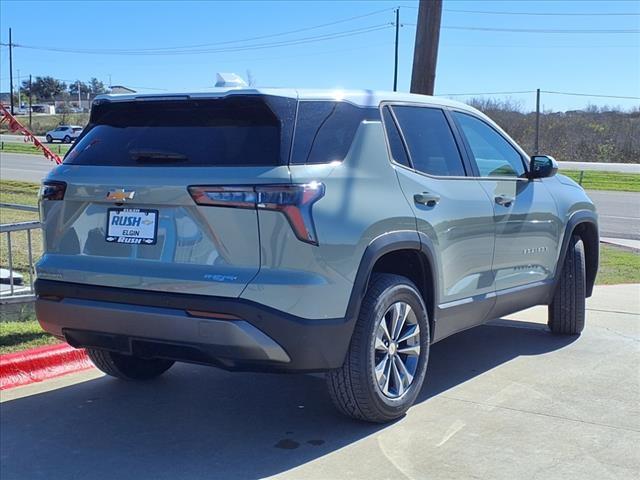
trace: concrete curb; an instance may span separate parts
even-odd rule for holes
[[[607,237],[600,237],[600,242],[608,244],[617,246],[631,251],[640,252],[640,240],[623,239]]]
[[[8,354],[0,355],[0,390],[8,389],[37,382],[88,369],[93,367],[84,349],[76,349],[64,343]]]

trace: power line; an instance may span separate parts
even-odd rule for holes
[[[541,90],[542,93],[576,96],[591,97],[606,98],[619,99],[640,100],[640,97],[628,96],[607,95],[597,94],[589,94],[583,93],[569,92],[549,91]]]
[[[368,17],[386,12],[393,12],[389,7],[364,14],[350,17],[317,25],[287,31],[235,40],[230,40],[219,42],[195,44],[179,46],[130,49],[68,49],[45,47],[14,44],[15,47],[27,48],[51,51],[62,51],[66,53],[74,53],[127,54],[141,54],[144,52],[151,54],[159,54],[166,51],[177,50],[181,51],[176,53],[181,53],[186,50],[199,49],[206,47],[216,47],[265,39],[289,35],[319,29]],[[3,47],[9,44],[1,43]]]
[[[442,26],[443,29],[477,31],[502,32],[517,33],[534,33],[557,34],[636,34],[640,33],[640,29],[531,29],[509,28],[483,27],[455,26]],[[407,26],[416,26],[416,23],[403,23]]]
[[[536,48],[546,49],[550,48],[555,49],[582,49],[586,48],[590,49],[603,48],[609,49],[616,48],[629,48],[638,49],[638,45],[607,45],[597,44],[569,45],[535,45],[509,44],[456,44],[444,43],[443,45],[447,47],[466,48],[516,48],[520,49],[529,48],[538,49]]]
[[[540,16],[618,16],[640,16],[640,12],[623,13],[615,12],[604,12],[596,13],[578,12],[574,13],[566,12],[532,12],[486,11],[451,9],[445,9],[446,12],[459,13],[506,15]]]
[[[391,23],[384,23],[345,31],[330,33],[308,37],[304,37],[276,42],[244,45],[233,47],[211,49],[189,50],[157,51],[133,51],[125,52],[111,51],[95,49],[72,49],[14,44],[14,47],[36,50],[63,53],[110,55],[147,55],[151,56],[168,55],[181,55],[234,52],[265,49],[312,43],[340,38],[355,36],[391,28]]]
[[[393,41],[387,41],[389,42],[370,43],[366,45],[356,47],[326,50],[314,52],[313,56],[324,55],[330,55],[338,53],[347,52],[366,50],[376,47],[385,47],[394,45]],[[249,58],[238,58],[234,61],[243,62],[272,61],[285,59],[300,58],[306,58],[310,55],[307,52],[306,54],[286,55],[281,55],[273,57],[264,57],[264,56]],[[63,81],[67,83],[74,83],[79,79],[66,79],[56,78],[56,80]],[[151,90],[155,89],[159,90],[161,89],[146,87],[131,87],[134,88],[142,88]],[[10,78],[7,76],[5,77],[0,77],[0,81],[6,81]],[[34,77],[46,77],[46,74],[41,75],[35,74]],[[23,75],[19,78],[28,78],[28,75]],[[211,85],[200,88],[211,88]]]
[[[288,35],[327,27],[364,18],[379,14],[385,12],[390,12],[394,9],[386,8],[368,13],[313,26],[282,32],[235,40],[231,40],[220,42],[199,44],[182,46],[134,49],[133,51],[157,51],[181,49],[186,49],[206,47],[221,45],[225,45],[265,39]],[[121,50],[124,51],[132,51],[130,50]]]
[[[459,13],[506,15],[540,16],[621,16],[640,16],[640,12],[628,12],[624,13],[618,12],[600,12],[596,13],[584,12],[526,12],[504,11],[465,10],[463,9],[442,9],[446,12]],[[404,8],[417,9],[417,6],[407,5],[401,5],[400,8]]]
[[[482,31],[503,32],[526,33],[577,34],[635,34],[640,33],[640,29],[604,29],[600,30],[596,29],[529,29],[507,28],[483,27],[446,26],[442,27],[443,28],[455,30],[465,30]]]
[[[544,90],[540,90],[541,93],[575,96],[599,98],[625,99],[630,100],[640,100],[640,97],[615,95],[599,94],[593,94],[573,92],[548,91]],[[490,92],[459,93],[449,93],[437,94],[437,96],[459,96],[494,95],[524,94],[536,93],[536,90],[529,90],[525,91],[512,91]]]
[[[491,92],[487,92],[465,93],[451,93],[437,94],[437,96],[463,96],[486,95],[499,95],[514,94],[518,94],[535,93],[535,90],[529,90],[527,91],[513,91]]]

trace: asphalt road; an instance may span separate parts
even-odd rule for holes
[[[601,226],[601,236],[640,240],[640,193],[592,191],[589,192],[599,211]],[[38,182],[53,168],[54,164],[39,156],[24,154],[6,153],[0,152],[0,178],[16,180]]]
[[[626,192],[589,191],[588,194],[597,207],[599,218],[600,236],[604,237],[623,238],[627,239],[640,240],[640,193]]]
[[[55,165],[54,163],[49,161],[42,156],[28,154],[24,154],[0,152],[0,178],[7,180],[14,180],[34,182],[39,183]]]
[[[16,142],[18,143],[23,142],[24,138],[22,135],[15,135],[4,134],[0,135],[0,141],[5,142]],[[40,140],[41,142],[45,142],[45,137],[43,136],[37,136],[36,138]]]
[[[598,287],[588,303],[586,331],[579,337],[553,336],[546,328],[546,308],[538,307],[448,338],[432,347],[426,385],[408,416],[390,425],[363,424],[341,417],[332,407],[322,379],[318,376],[229,373],[202,366],[177,365],[157,381],[135,383],[119,381],[91,371],[0,393],[0,453],[2,480],[79,478],[192,479],[251,479],[269,477],[297,479],[453,479],[488,478],[497,480],[610,479],[637,479],[640,475],[640,349],[640,285]]]

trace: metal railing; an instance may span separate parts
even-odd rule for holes
[[[6,241],[7,265],[8,276],[2,278],[2,283],[0,283],[0,304],[28,302],[35,298],[34,291],[34,279],[35,273],[34,266],[33,243],[33,236],[32,232],[41,228],[41,223],[38,221],[27,221],[23,222],[8,223],[0,225],[0,238],[4,237]],[[28,269],[28,284],[25,284],[23,276],[17,273],[14,269],[16,265],[14,254],[15,254],[15,246],[13,241],[20,232],[25,232],[26,238],[26,249]],[[31,206],[5,203],[0,203],[0,208],[7,208],[25,211],[37,212],[39,208]]]

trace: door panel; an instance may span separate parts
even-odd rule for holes
[[[416,215],[418,230],[428,236],[436,248],[439,274],[438,285],[439,289],[438,301],[440,305],[469,297],[493,294],[494,282],[492,270],[492,262],[494,247],[494,235],[493,210],[482,187],[475,179],[441,179],[429,177],[399,167],[397,171],[401,186]],[[439,197],[438,202],[432,206],[416,202],[413,196],[425,193]]]
[[[503,290],[548,280],[553,275],[561,231],[561,223],[557,217],[557,208],[554,200],[544,184],[539,181],[531,181],[526,178],[526,155],[501,133],[497,127],[486,120],[464,112],[454,111],[452,115],[463,135],[468,153],[479,176],[478,180],[493,204],[496,240],[493,264],[497,296]]]
[[[497,291],[529,284],[550,279],[554,272],[561,231],[561,224],[557,216],[557,208],[550,193],[542,182],[512,179],[493,179],[485,178],[479,180],[484,190],[494,202],[496,240],[493,266]]]

